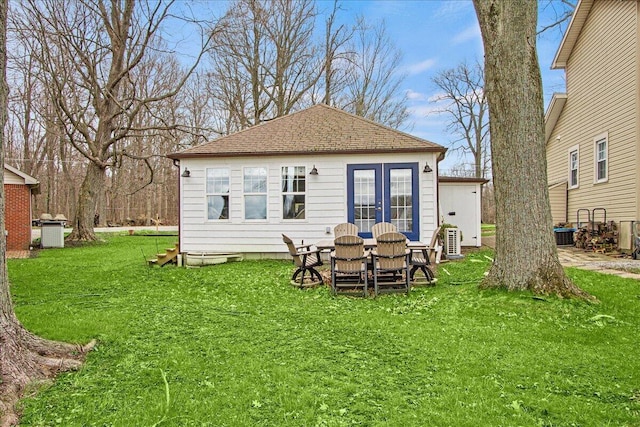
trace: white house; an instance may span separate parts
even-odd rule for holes
[[[249,258],[289,256],[280,234],[285,233],[297,242],[310,243],[333,236],[333,227],[339,223],[352,222],[357,225],[363,238],[369,236],[372,225],[382,221],[393,222],[409,239],[429,241],[438,223],[438,164],[447,150],[439,145],[384,126],[326,105],[317,105],[308,109],[275,119],[211,142],[169,155],[180,168],[180,252],[221,252],[242,253]]]

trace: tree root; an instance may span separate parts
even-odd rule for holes
[[[579,287],[570,280],[559,265],[557,268],[542,268],[525,278],[506,275],[503,271],[491,269],[488,276],[484,279],[480,285],[480,289],[505,289],[509,291],[520,291],[527,290],[537,295],[554,295],[560,298],[576,299],[591,303],[599,303],[598,299]]]
[[[84,361],[87,352],[93,349],[96,344],[95,340],[83,346],[51,341],[35,336],[22,327],[18,320],[2,322],[0,333],[0,427],[9,427],[19,424],[19,414],[16,408],[16,404],[28,385],[53,378],[60,372],[78,369]]]

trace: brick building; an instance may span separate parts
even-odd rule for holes
[[[32,219],[31,204],[31,196],[33,191],[37,191],[39,183],[36,179],[10,166],[5,164],[4,169],[5,214],[5,223],[7,243],[7,251],[28,250],[31,243],[31,223]]]

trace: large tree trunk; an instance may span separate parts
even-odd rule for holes
[[[94,342],[85,347],[49,341],[39,338],[25,330],[15,316],[10,294],[6,264],[6,239],[4,233],[0,233],[0,426],[3,427],[17,424],[18,420],[15,403],[26,385],[34,381],[52,377],[58,371],[76,368],[80,365],[84,352],[93,346]],[[4,129],[7,118],[6,52],[7,0],[0,0],[0,146],[0,164],[4,164]],[[0,174],[0,230],[5,230],[5,203],[3,174]]]
[[[105,182],[105,169],[97,165],[93,162],[89,162],[84,180],[81,186],[78,200],[78,204],[74,218],[72,233],[67,238],[68,241],[95,241],[96,237],[94,231],[94,221],[99,193],[103,190]]]
[[[553,234],[553,228],[547,187],[542,88],[536,45],[537,2],[526,0],[473,0],[480,25],[485,49],[485,84],[491,117],[490,126],[496,209],[496,250],[494,263],[482,286],[489,288],[497,287],[512,290],[529,290],[538,294],[554,294],[565,297],[592,298],[569,280],[559,262]]]

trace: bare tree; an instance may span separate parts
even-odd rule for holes
[[[84,352],[90,349],[94,343],[84,347],[45,340],[32,334],[24,328],[15,316],[10,294],[6,261],[6,239],[3,232],[0,237],[0,425],[5,426],[17,424],[17,414],[14,405],[27,384],[33,381],[48,378],[60,371],[76,368],[81,364]],[[0,164],[4,164],[4,130],[7,120],[8,89],[6,79],[6,70],[7,58],[6,54],[7,0],[0,0],[0,149]],[[0,230],[4,230],[5,224],[4,174],[0,174]]]
[[[577,287],[566,275],[558,259],[554,238],[547,187],[543,113],[542,84],[536,49],[537,2],[526,0],[473,0],[481,30],[485,54],[485,88],[491,113],[492,158],[496,207],[496,247],[495,260],[482,286],[486,288],[500,287],[510,290],[529,290],[537,294],[554,294],[567,297],[593,298]]]
[[[338,0],[334,0],[332,9],[325,21],[326,28],[325,32],[324,49],[324,94],[322,100],[323,103],[329,105],[335,104],[334,96],[342,91],[345,87],[349,59],[352,54],[348,49],[348,44],[352,39],[355,29],[342,24],[338,25],[336,21],[340,7]]]
[[[545,0],[542,7],[546,11],[550,9],[551,13],[546,14],[550,16],[549,22],[542,22],[537,33],[539,35],[554,29],[562,30],[563,25],[571,20],[574,11],[578,1],[570,0]]]
[[[401,51],[397,49],[388,35],[384,21],[374,26],[369,24],[361,17],[358,22],[352,44],[344,98],[340,100],[338,106],[358,115],[391,127],[398,128],[404,124],[409,116],[406,101],[406,95],[401,92],[400,88],[405,76],[398,72],[402,55]]]
[[[490,147],[488,106],[484,91],[483,72],[482,65],[476,62],[473,66],[463,62],[455,68],[441,71],[432,78],[432,82],[442,91],[435,97],[434,101],[441,105],[440,112],[446,114],[449,119],[447,129],[457,136],[452,148],[461,150],[465,154],[470,153],[473,158],[474,176],[478,178],[487,178],[490,168]]]
[[[65,132],[66,139],[86,161],[85,175],[79,192],[70,240],[94,240],[93,223],[98,201],[105,184],[106,170],[117,166],[118,158],[129,154],[120,149],[120,141],[150,130],[169,130],[177,128],[176,123],[141,124],[136,119],[141,112],[148,111],[151,105],[175,96],[187,79],[193,68],[178,76],[170,87],[164,87],[153,94],[141,95],[135,71],[144,65],[151,52],[157,55],[167,54],[159,36],[161,25],[168,19],[173,2],[146,2],[138,3],[134,0],[110,0],[78,0],[66,3],[64,8],[55,0],[29,0],[21,10],[21,30],[35,32],[37,41],[32,47],[31,54],[38,59],[45,75],[48,95],[55,103],[55,112]]]
[[[319,51],[314,41],[313,34],[316,13],[315,4],[310,0],[293,2],[288,0],[236,0],[230,7],[223,20],[226,31],[218,34],[211,58],[213,82],[217,87],[212,91],[218,95],[218,102],[221,107],[220,113],[227,112],[228,130],[238,130],[287,114],[301,105],[305,97],[316,84],[322,73]]]

